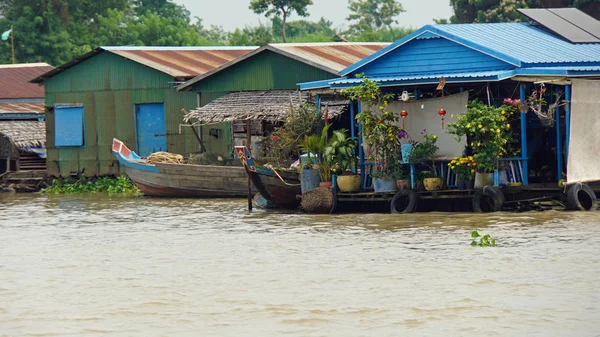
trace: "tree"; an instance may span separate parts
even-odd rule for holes
[[[354,21],[356,22],[350,25],[350,32],[354,34],[359,34],[370,31],[375,31],[385,27],[390,28],[392,23],[397,23],[397,21],[393,18],[404,11],[404,10],[401,4],[395,0],[349,0],[349,4],[348,9],[352,12],[347,18],[348,21]]]
[[[256,27],[246,27],[242,29],[237,28],[234,32],[230,33],[228,39],[229,45],[236,46],[259,46],[275,42],[271,31],[271,27],[262,24]]]
[[[300,16],[304,17],[308,16],[307,7],[312,4],[312,0],[251,0],[249,8],[257,14],[265,14],[266,17],[281,16],[282,20],[282,27],[281,29],[283,42],[286,42],[286,27],[287,19],[294,11]]]
[[[450,3],[454,10],[454,14],[450,19],[450,23],[496,22],[511,22],[528,21],[528,19],[520,14],[516,9],[521,8],[555,8],[574,7],[579,9],[596,19],[600,19],[600,2],[596,0],[485,0],[481,1],[461,0],[450,0]]]
[[[316,35],[328,36],[330,41],[335,36],[337,32],[332,28],[333,22],[322,18],[317,22],[305,20],[301,20],[289,21],[286,25],[286,38],[291,39],[295,39],[304,38],[310,36],[318,36]],[[282,29],[283,25],[280,17],[276,16],[272,18],[272,27],[274,36],[282,36]]]

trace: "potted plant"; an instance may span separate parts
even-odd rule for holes
[[[437,142],[438,137],[435,135],[429,135],[424,129],[421,133],[423,134],[423,141],[421,142],[413,141],[413,147],[408,158],[410,164],[424,164],[428,166],[430,177],[424,178],[423,183],[427,191],[440,190],[443,186],[443,180],[438,175],[435,160],[435,156],[439,149]]]
[[[319,187],[321,180],[319,172],[316,167],[318,153],[321,151],[320,138],[316,135],[307,135],[304,139],[304,141],[300,148],[307,156],[305,160],[301,158],[301,162],[299,167],[300,173],[301,193],[303,194],[315,188]]]
[[[334,163],[333,168],[337,176],[336,181],[338,188],[343,192],[353,192],[360,191],[360,176],[353,174],[352,169],[356,168],[356,157],[354,152],[358,142],[347,136],[347,130],[343,129],[334,131],[327,145],[324,150],[324,156],[329,162]]]
[[[359,100],[361,103],[361,112],[357,114],[356,119],[362,126],[362,136],[368,148],[367,152],[369,157],[374,163],[374,170],[371,175],[373,179],[373,185],[376,192],[393,192],[397,190],[395,179],[393,176],[393,166],[400,161],[401,145],[400,139],[401,132],[405,132],[397,124],[400,116],[388,110],[388,104],[394,97],[393,93],[384,94],[375,82],[363,76],[363,82],[358,86],[346,89],[343,92],[347,97],[353,100]]]
[[[489,106],[476,99],[468,104],[466,113],[458,116],[457,122],[448,125],[448,132],[461,138],[466,137],[468,141],[468,145],[472,151],[474,160],[477,164],[475,179],[475,188],[481,188],[487,185],[493,185],[493,176],[494,172],[498,167],[498,160],[507,153],[508,144],[511,137],[510,126],[510,119],[518,108],[512,105],[503,105],[499,107],[495,107]]]
[[[473,181],[477,168],[477,164],[473,156],[465,156],[453,159],[448,165],[450,169],[454,172],[456,176],[457,188],[461,190],[469,190],[473,189]]]

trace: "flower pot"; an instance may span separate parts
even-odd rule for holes
[[[393,192],[397,191],[396,180],[393,178],[390,177],[386,178],[373,178],[373,182],[374,190],[377,193],[389,192]]]
[[[396,182],[397,187],[399,191],[402,191],[406,189],[410,189],[410,181],[406,179],[397,179]]]
[[[319,187],[320,180],[320,176],[318,170],[314,169],[305,169],[300,172],[301,193],[303,194],[315,188]]]
[[[443,186],[443,181],[440,177],[437,177],[433,178],[425,178],[423,182],[426,190],[429,191],[433,191],[440,190]]]
[[[465,185],[465,189],[468,190],[473,190],[474,188],[474,181],[471,179],[464,181]]]
[[[467,189],[466,187],[466,183],[465,181],[461,179],[462,180],[457,180],[457,189],[461,190],[465,190]]]
[[[327,181],[325,182],[321,182],[319,183],[319,187],[331,187],[332,185],[332,181]]]
[[[489,185],[492,186],[494,185],[494,173],[480,173],[478,171],[475,175],[475,179],[474,188],[477,189],[482,188]]]
[[[337,176],[337,180],[336,180],[338,188],[343,192],[356,192],[360,191],[361,183],[360,176],[356,175],[340,175],[342,176]]]

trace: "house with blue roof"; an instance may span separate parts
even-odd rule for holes
[[[477,98],[490,105],[500,106],[505,98],[520,98],[523,103],[531,93],[543,87],[549,103],[560,100],[563,104],[558,105],[551,126],[543,121],[533,112],[521,112],[513,135],[520,144],[514,158],[506,158],[507,163],[518,169],[509,176],[509,181],[523,184],[556,182],[567,178],[569,183],[600,180],[600,161],[594,149],[600,149],[600,137],[589,136],[598,132],[590,110],[600,105],[600,87],[595,79],[600,79],[600,37],[598,33],[599,22],[588,16],[586,21],[592,29],[578,27],[576,22],[564,22],[573,31],[591,37],[586,43],[574,43],[569,35],[561,34],[565,29],[548,29],[544,22],[427,25],[402,39],[341,71],[341,78],[299,84],[301,89],[317,93],[336,91],[361,84],[364,80],[356,75],[362,75],[377,82],[384,92],[396,93],[399,101],[405,101],[409,92],[411,101],[433,99],[468,92],[469,100]],[[432,125],[440,122],[430,115],[419,116],[419,111],[412,111],[412,116]],[[354,112],[360,112],[360,102],[353,105]],[[365,169],[364,159],[361,168]],[[575,105],[574,94],[578,100]]]

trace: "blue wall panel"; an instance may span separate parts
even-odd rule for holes
[[[166,132],[166,126],[164,108],[164,103],[153,103],[149,104],[136,104],[136,123],[137,151],[139,156],[147,156],[154,152],[167,151]]]
[[[73,146],[83,146],[83,106],[56,106],[54,112],[55,135],[54,139],[56,147]]]
[[[444,38],[443,38],[413,40],[382,57],[375,62],[370,63],[360,70],[370,77],[377,76],[385,76],[430,73],[440,73],[455,72],[501,70],[514,68],[512,65]]]

